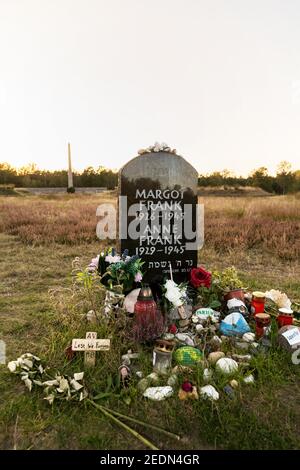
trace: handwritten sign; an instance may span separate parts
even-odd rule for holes
[[[72,342],[72,350],[75,351],[106,351],[110,349],[110,340],[108,339],[96,339],[92,340],[86,339],[73,339]]]
[[[97,339],[97,332],[86,332],[86,339],[76,339],[76,338],[72,340],[72,351],[80,351],[84,352],[84,357],[85,365],[90,366],[95,366],[96,356],[96,351],[106,351],[110,350],[110,339]]]
[[[297,344],[300,344],[300,333],[298,328],[296,326],[295,328],[287,330],[286,332],[282,333],[282,336],[284,336],[288,342],[290,346],[293,346]]]

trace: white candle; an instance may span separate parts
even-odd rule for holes
[[[170,277],[173,282],[173,277],[172,270],[171,261],[169,265],[170,269]]]

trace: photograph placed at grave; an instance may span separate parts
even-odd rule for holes
[[[160,147],[158,151],[151,148],[130,161],[120,170],[119,177],[119,240],[121,253],[127,248],[130,255],[138,255],[145,263],[144,267],[147,274],[143,281],[160,283],[164,277],[169,276],[171,267],[175,282],[187,281],[190,270],[197,265],[197,225],[196,221],[197,209],[197,172],[184,158],[176,154],[168,148]]]

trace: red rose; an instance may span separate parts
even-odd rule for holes
[[[207,271],[203,268],[199,267],[200,268],[193,268],[190,273],[190,281],[191,285],[195,288],[200,288],[198,287],[203,286],[209,288],[210,288],[211,284],[211,277],[212,277],[211,273]]]
[[[174,334],[176,334],[178,330],[177,329],[176,325],[175,324],[171,324],[173,325],[170,325],[169,329],[169,333]]]

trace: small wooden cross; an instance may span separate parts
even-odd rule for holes
[[[86,339],[72,339],[72,351],[84,351],[84,362],[86,366],[91,367],[95,366],[96,356],[96,351],[108,351],[110,348],[110,339],[97,339],[97,332],[86,332]]]

